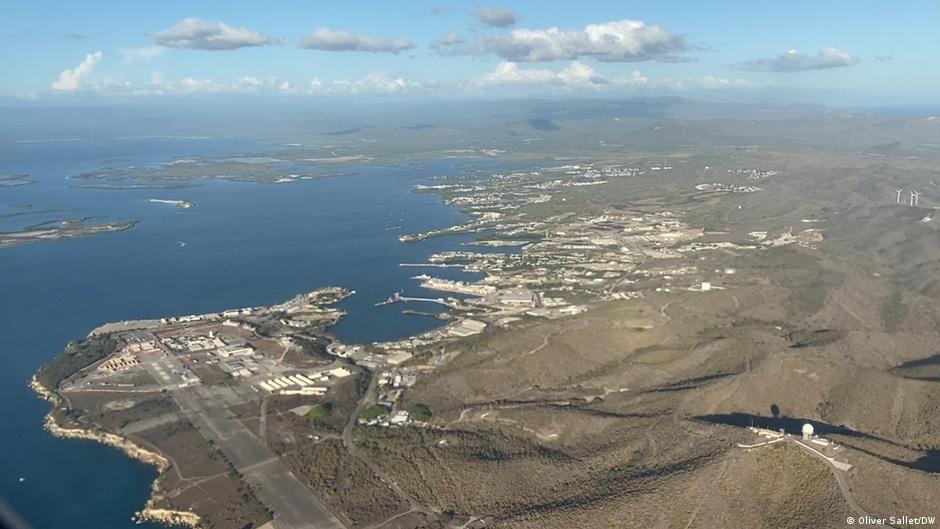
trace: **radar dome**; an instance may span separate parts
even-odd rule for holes
[[[802,434],[803,438],[807,439],[812,438],[814,433],[814,429],[813,425],[809,423],[805,423],[802,427]]]

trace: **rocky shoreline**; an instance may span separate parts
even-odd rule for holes
[[[64,427],[58,424],[54,417],[54,412],[62,403],[62,399],[53,391],[42,385],[34,375],[30,382],[30,387],[42,398],[53,405],[45,417],[44,422],[45,429],[56,437],[92,440],[116,448],[131,458],[157,468],[159,474],[152,484],[150,496],[143,509],[135,513],[134,518],[138,523],[147,521],[160,523],[170,526],[179,526],[197,529],[201,526],[201,517],[193,512],[172,510],[155,507],[156,501],[163,495],[159,485],[160,478],[170,466],[170,462],[161,454],[145,449],[125,438],[108,432]]]

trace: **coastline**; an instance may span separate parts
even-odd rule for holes
[[[151,482],[150,493],[141,510],[134,512],[131,520],[137,523],[153,522],[168,526],[197,529],[205,527],[206,519],[195,512],[156,507],[159,503],[165,500],[167,492],[160,486],[172,465],[169,458],[160,453],[158,446],[145,448],[127,438],[103,429],[97,424],[91,424],[75,427],[64,426],[57,422],[57,412],[70,409],[68,396],[39,382],[35,373],[31,378],[29,385],[33,392],[50,403],[51,407],[43,418],[44,429],[55,437],[63,439],[84,439],[110,446],[119,450],[130,459],[155,467],[158,473]],[[137,328],[148,328],[160,324],[164,318],[158,319],[126,320],[111,322],[100,325],[89,331],[86,338],[115,331],[124,331]],[[441,202],[444,206],[458,211],[473,218],[465,209]],[[412,310],[412,314],[444,319],[434,313],[422,313]],[[335,325],[340,320],[336,319],[328,327]],[[127,229],[136,225],[137,221],[133,221]],[[65,423],[73,422],[66,418]],[[341,311],[340,316],[346,315]]]
[[[155,504],[162,494],[159,484],[159,480],[170,466],[169,461],[161,454],[143,448],[128,439],[109,432],[64,427],[55,422],[54,413],[62,402],[62,398],[52,390],[41,385],[35,375],[31,378],[29,386],[39,397],[50,403],[52,407],[44,417],[44,428],[55,437],[66,439],[70,438],[91,440],[118,449],[131,459],[156,467],[159,473],[151,485],[150,496],[142,509],[134,514],[133,520],[137,522],[150,521],[166,525],[199,529],[202,521],[198,515],[192,512],[157,508]]]

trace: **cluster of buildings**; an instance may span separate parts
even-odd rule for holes
[[[268,393],[275,393],[283,395],[323,395],[327,392],[328,388],[325,384],[334,379],[341,379],[349,376],[353,373],[345,367],[336,367],[325,371],[297,372],[293,374],[287,374],[258,382],[257,386]]]
[[[391,411],[395,410],[402,396],[404,389],[413,386],[417,381],[418,372],[413,368],[406,368],[396,367],[380,373],[377,383],[378,389],[378,395],[377,404],[387,408]]]
[[[854,467],[850,464],[836,459],[837,455],[841,453],[841,447],[832,441],[816,434],[812,423],[807,422],[802,425],[799,436],[787,433],[785,429],[773,430],[752,426],[747,429],[767,441],[751,444],[737,443],[737,446],[748,450],[784,442],[792,442],[806,451],[827,461],[830,465],[842,471],[849,471]]]
[[[421,286],[428,289],[476,296],[486,296],[496,294],[496,288],[491,285],[444,279],[433,277],[424,274],[412,278],[420,281]]]
[[[483,272],[484,279],[473,282],[439,278],[429,274],[416,275],[421,287],[458,296],[436,301],[449,307],[453,322],[437,331],[389,345],[394,349],[411,350],[443,339],[468,336],[482,332],[489,325],[506,326],[527,317],[556,318],[584,312],[591,301],[642,297],[644,289],[661,292],[676,289],[703,292],[725,288],[687,258],[691,253],[709,250],[741,250],[788,243],[809,244],[822,236],[811,230],[750,244],[706,239],[704,230],[690,226],[676,213],[663,210],[610,211],[589,216],[568,211],[554,216],[530,216],[524,208],[549,201],[566,199],[559,188],[598,185],[620,178],[635,177],[650,171],[672,170],[671,164],[655,164],[645,168],[603,167],[587,164],[503,173],[440,177],[441,184],[420,186],[417,190],[436,192],[474,217],[472,221],[448,228],[401,236],[403,242],[456,233],[478,233],[487,237],[475,245],[507,249],[503,251],[450,251],[430,256],[428,267],[458,267],[469,272]],[[750,194],[761,189],[753,185],[714,182],[695,186],[699,190]],[[728,173],[756,180],[779,174],[774,169],[730,169]],[[402,296],[393,301],[410,299]]]
[[[567,181],[573,184],[617,178],[627,177],[631,177],[644,174],[644,170],[636,167],[599,166],[595,164],[574,164],[545,168],[540,171],[533,171],[528,174],[537,176],[543,173],[561,173],[565,175]]]
[[[117,351],[98,365],[94,375],[85,383],[110,385],[116,375],[131,386],[157,386],[166,389],[178,388],[199,384],[205,376],[213,383],[225,375],[235,380],[246,392],[322,395],[334,381],[348,376],[353,372],[341,366],[320,371],[299,370],[284,360],[287,353],[300,351],[302,346],[295,341],[295,336],[309,336],[338,320],[343,312],[331,306],[352,293],[345,289],[330,287],[299,295],[285,302],[269,307],[254,307],[141,322],[126,330],[116,327],[121,345]],[[151,374],[152,381],[134,377],[135,369]]]
[[[823,233],[820,229],[814,228],[807,228],[794,234],[792,228],[781,233],[776,237],[772,238],[768,238],[768,231],[753,231],[748,233],[749,238],[757,243],[761,247],[776,247],[794,244],[808,248],[815,248],[817,243],[821,242],[825,239]]]
[[[411,419],[407,410],[398,410],[389,415],[380,416],[370,419],[364,419],[360,418],[358,422],[362,425],[388,427],[401,426],[409,423]]]
[[[160,350],[156,340],[152,340],[140,339],[133,335],[129,335],[124,341],[124,345],[113,355],[98,366],[98,370],[112,373],[129,369],[140,366],[139,355],[146,355]]]
[[[282,315],[282,323],[291,322],[292,328],[329,325],[336,322],[344,315],[343,311],[331,306],[353,293],[341,287],[326,287],[299,295],[285,302],[269,307],[248,307],[226,310],[222,312],[161,318],[160,325],[168,325],[205,322],[221,322],[227,325],[253,331],[257,329],[256,320],[265,320],[274,315]]]
[[[759,187],[750,185],[744,185],[731,183],[717,182],[710,183],[696,184],[695,189],[699,191],[711,191],[737,193],[751,193],[763,190]]]
[[[383,367],[393,367],[405,363],[413,357],[413,353],[407,350],[432,342],[426,335],[425,339],[415,337],[395,342],[388,342],[374,343],[371,347],[362,345],[346,344],[339,342],[332,342],[327,349],[329,353],[335,356],[348,359],[359,365],[371,370],[376,370]]]
[[[126,370],[140,365],[139,359],[136,355],[125,351],[120,353],[117,355],[110,358],[98,366],[98,369],[106,372],[114,372]]]
[[[670,247],[700,238],[704,231],[689,226],[668,212],[656,213],[610,213],[601,215],[554,221],[550,219],[538,224],[529,232],[540,235],[516,253],[502,253],[449,252],[430,257],[433,263],[467,262],[466,270],[486,272],[487,276],[482,282],[456,285],[449,281],[420,276],[422,287],[479,296],[476,306],[489,306],[501,313],[512,307],[531,309],[560,309],[574,301],[575,294],[594,293],[596,297],[607,292],[613,283],[628,284],[628,277],[644,263],[656,259],[678,258],[683,255]]]
[[[779,174],[779,171],[775,170],[771,170],[747,168],[736,168],[734,169],[729,169],[726,171],[730,174],[747,176],[746,177],[751,180],[757,180],[767,178]]]
[[[226,348],[229,344],[222,337],[211,332],[207,335],[199,335],[193,336],[181,335],[164,338],[160,341],[172,351],[176,353],[188,353]]]

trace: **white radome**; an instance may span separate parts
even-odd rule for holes
[[[809,423],[805,423],[802,427],[802,433],[804,437],[812,437],[814,433],[814,429],[813,425]]]

